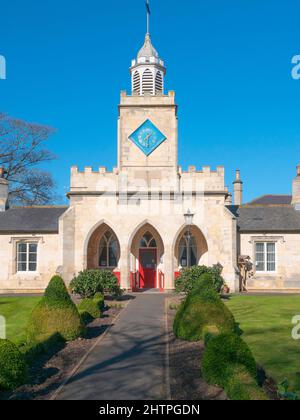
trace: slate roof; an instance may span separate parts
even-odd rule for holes
[[[248,203],[250,205],[290,205],[292,201],[292,196],[290,195],[264,195]]]
[[[58,224],[60,216],[66,211],[68,207],[21,207],[17,208],[11,208],[4,212],[0,212],[0,233],[58,233]]]
[[[238,230],[241,232],[300,232],[300,211],[296,211],[293,205],[276,205],[278,206],[270,205],[246,205],[241,207],[235,206],[228,206],[229,210],[237,217]]]

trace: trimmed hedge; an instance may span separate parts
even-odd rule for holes
[[[206,276],[206,279],[218,294],[220,292],[225,283],[223,278],[221,274],[222,270],[221,266],[216,265],[212,267],[202,266],[196,266],[184,269],[181,271],[180,276],[176,281],[175,288],[176,286],[176,293],[183,293],[187,295],[195,288],[199,288],[199,283],[204,276]]]
[[[247,344],[238,336],[234,333],[225,333],[209,338],[202,360],[202,371],[204,379],[210,384],[219,386],[226,390],[230,381],[234,374],[237,367],[243,366],[247,373],[255,380],[257,379],[257,369],[255,360]]]
[[[225,390],[229,399],[238,401],[239,400],[245,401],[250,400],[250,401],[255,400],[268,400],[267,396],[264,392],[258,385],[255,379],[248,373],[247,369],[243,366],[237,366],[234,370],[232,375],[229,379],[228,383]]]
[[[82,321],[85,325],[91,322],[95,319],[100,318],[102,315],[102,311],[104,307],[104,297],[101,293],[97,293],[94,297],[93,299],[84,299],[79,303],[77,307]]]
[[[50,336],[47,334],[41,335],[33,342],[28,343],[21,346],[20,350],[24,357],[27,364],[30,365],[35,361],[35,359],[41,355],[52,353],[56,353],[64,347],[65,341],[60,334],[57,333]]]
[[[105,299],[103,294],[101,293],[96,293],[93,299],[97,306],[100,311],[103,311],[105,304]]]
[[[70,286],[72,293],[80,295],[82,299],[89,298],[93,298],[97,292],[102,294],[109,293],[115,296],[122,296],[122,290],[119,285],[117,279],[114,274],[107,270],[86,270],[81,272],[71,281]]]
[[[202,276],[197,285],[187,297],[178,310],[174,321],[173,330],[176,337],[188,341],[199,341],[204,339],[205,332],[207,327],[213,327],[218,332],[225,333],[234,332],[236,328],[235,320],[229,309],[224,304],[210,281],[211,279],[209,275]]]
[[[47,288],[43,298],[32,313],[28,324],[27,333],[28,343],[39,343],[43,342],[53,335],[59,335],[64,341],[70,341],[77,338],[83,334],[84,330],[76,305],[72,302],[65,285],[61,277],[55,275],[50,282]]]
[[[27,370],[25,361],[23,356],[16,345],[7,340],[0,340],[0,389],[7,390],[12,390],[25,383],[27,376]]]

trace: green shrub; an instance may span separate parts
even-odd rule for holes
[[[25,359],[28,365],[32,364],[38,356],[62,349],[64,346],[65,341],[60,334],[54,334],[50,336],[46,333],[43,337],[41,334],[38,338],[39,341],[31,342],[23,345],[19,348]]]
[[[229,309],[225,306],[217,292],[210,286],[204,287],[203,289],[201,282],[200,282],[187,297],[178,310],[174,321],[173,330],[176,337],[188,341],[199,341],[204,339],[205,328],[212,326],[220,332],[234,332],[236,326],[234,318]],[[200,280],[205,282],[206,276]]]
[[[222,276],[221,277],[222,270],[221,266],[217,265],[212,267],[200,266],[196,266],[188,268],[182,270],[180,276],[176,281],[175,288],[176,286],[176,293],[183,293],[187,295],[197,286],[200,280],[203,275],[208,274],[207,280],[211,283],[214,288],[216,292],[220,293],[222,288],[224,284],[224,280]]]
[[[95,302],[97,306],[100,311],[103,311],[105,305],[105,301],[104,296],[102,293],[96,293],[93,299]]]
[[[50,282],[47,288],[43,298],[33,311],[28,324],[27,334],[28,342],[31,343],[40,343],[46,340],[53,335],[58,334],[65,340],[68,341],[78,338],[82,334],[84,330],[77,307],[72,301],[69,295],[63,280],[59,277],[55,275]]]
[[[71,282],[70,287],[73,293],[80,295],[83,299],[88,298],[93,298],[96,293],[109,293],[115,296],[122,296],[122,291],[114,274],[109,271],[105,270],[85,270],[87,271],[80,272],[78,276],[74,278]]]
[[[226,390],[237,368],[242,366],[249,375],[255,380],[257,379],[257,371],[255,359],[246,343],[238,336],[234,333],[224,333],[217,336],[210,338],[205,349],[202,361],[202,371],[204,379],[210,384],[219,386]]]
[[[91,322],[95,319],[100,318],[102,315],[102,311],[104,308],[104,296],[100,293],[96,293],[93,299],[84,299],[79,303],[77,307],[79,311],[81,317],[82,323],[87,324]]]
[[[231,377],[229,378],[228,383],[225,389],[227,395],[230,400],[257,400],[268,400],[267,396],[264,392],[258,385],[256,380],[252,377],[244,366],[237,366],[234,370]]]
[[[7,340],[0,340],[0,389],[7,390],[12,390],[23,384],[26,381],[27,373],[26,365],[23,356],[19,350],[16,345]]]

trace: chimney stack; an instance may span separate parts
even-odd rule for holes
[[[299,209],[300,209],[300,165],[298,165],[297,168],[297,175],[295,179],[294,177],[293,183],[292,200],[292,204]]]
[[[0,167],[0,212],[5,212],[8,207],[8,200],[9,184],[7,180],[3,178],[5,171],[4,173],[4,168]]]
[[[236,178],[233,184],[234,188],[234,205],[238,206],[242,205],[243,201],[243,182],[241,181],[240,174],[240,170],[236,170]]]

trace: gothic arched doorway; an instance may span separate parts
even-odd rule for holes
[[[157,231],[151,225],[146,224],[137,231],[132,241],[131,250],[132,261],[131,264],[132,268],[131,272],[135,275],[137,289],[149,289],[162,288],[161,279],[163,275],[162,270],[162,259],[164,252],[163,242]]]

